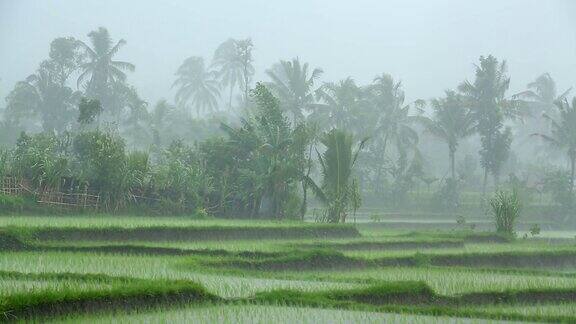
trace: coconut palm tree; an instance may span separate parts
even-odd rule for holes
[[[550,107],[554,107],[554,103],[565,98],[571,92],[571,88],[567,89],[561,94],[557,96],[557,88],[554,80],[549,73],[544,73],[536,78],[535,80],[527,85],[528,90],[519,93],[513,96],[516,98],[523,99],[541,106]]]
[[[244,71],[244,67],[241,60],[241,55],[238,41],[234,39],[229,39],[218,46],[214,54],[212,65],[218,69],[218,76],[223,86],[229,88],[229,107],[232,107],[232,100],[234,91],[237,86],[244,89],[244,76],[243,78]]]
[[[389,74],[383,74],[375,78],[373,84],[368,87],[367,92],[367,100],[371,108],[372,112],[362,125],[370,125],[368,128],[372,130],[370,135],[372,139],[368,149],[374,163],[376,191],[381,192],[382,190],[383,178],[387,167],[385,162],[391,160],[388,155],[391,146],[396,149],[400,164],[394,168],[405,170],[409,165],[408,155],[412,150],[416,154],[416,149],[419,139],[418,134],[413,126],[418,119],[410,114],[411,104],[405,104],[405,95],[400,82],[396,82]],[[391,172],[395,179],[399,172]]]
[[[413,146],[417,144],[418,140],[418,133],[414,130],[413,125],[416,120],[410,113],[410,104],[404,104],[405,96],[400,87],[400,82],[396,83],[387,81],[386,78],[379,77],[375,79],[376,87],[372,87],[373,99],[380,112],[377,121],[375,133],[382,138],[383,155],[385,155],[388,144],[394,143],[397,148]],[[379,89],[374,96],[375,89]]]
[[[194,56],[186,59],[176,72],[177,78],[173,85],[178,87],[175,98],[177,104],[183,107],[190,103],[192,107],[196,107],[197,116],[200,116],[201,111],[213,111],[217,109],[218,105],[218,101],[220,94],[219,84],[217,78],[217,73],[206,68],[203,58]]]
[[[322,75],[323,71],[318,68],[313,69],[309,74],[309,67],[308,63],[301,64],[298,58],[295,58],[291,61],[281,61],[265,72],[272,80],[271,87],[277,94],[285,110],[289,111],[295,121],[302,121],[304,118],[304,110],[308,109],[310,104],[314,102],[314,82]]]
[[[565,151],[570,162],[570,191],[572,192],[574,188],[575,174],[576,170],[576,97],[574,97],[571,106],[566,98],[555,103],[560,117],[556,119],[545,113],[543,117],[551,123],[551,129],[549,134],[542,134],[538,133],[532,134],[539,137],[556,149]]]
[[[356,150],[353,149],[354,144],[353,135],[342,130],[334,129],[325,134],[321,141],[326,148],[323,154],[317,152],[321,167],[322,181],[321,187],[317,185],[309,178],[310,185],[316,195],[326,205],[325,220],[334,223],[345,222],[347,213],[350,208],[357,209],[359,204],[358,199],[358,188],[357,183],[354,179],[352,173],[359,154],[368,139],[361,140]]]
[[[133,72],[136,68],[133,64],[123,61],[114,60],[113,58],[126,43],[125,39],[121,39],[114,44],[106,28],[100,27],[99,29],[88,34],[92,47],[83,42],[79,41],[80,46],[84,49],[89,61],[79,66],[81,73],[77,81],[78,88],[83,85],[86,87],[86,92],[89,96],[93,96],[102,101],[107,103],[106,96],[106,90],[110,82],[115,81],[125,81],[126,77],[125,71]]]
[[[453,91],[446,91],[446,98],[432,99],[431,103],[434,110],[434,116],[430,118],[423,117],[421,120],[429,133],[448,144],[450,172],[452,180],[455,180],[455,154],[460,140],[472,135],[475,131],[475,123],[471,111],[467,108],[461,95],[458,94]]]
[[[245,39],[237,42],[238,51],[240,60],[242,67],[243,82],[245,95],[245,100],[248,100],[249,90],[250,84],[253,76],[255,72],[253,65],[253,58],[252,54],[253,44],[251,39]]]
[[[150,114],[148,110],[148,102],[139,97],[135,87],[129,87],[126,92],[124,98],[124,104],[128,111],[125,119],[123,123],[122,133],[125,134],[127,139],[132,147],[138,147],[143,149],[148,148],[151,141],[147,136],[149,132]]]
[[[360,117],[359,110],[360,111],[362,90],[356,84],[352,78],[349,77],[336,83],[330,82],[323,85],[316,93],[319,103],[310,104],[311,111],[310,120],[317,122],[321,125],[326,125],[329,127],[334,127],[340,129],[352,129],[356,124],[355,119]]]
[[[490,55],[488,57],[480,56],[480,65],[476,66],[475,79],[473,83],[465,81],[457,88],[466,98],[470,105],[477,130],[480,136],[482,149],[480,151],[481,163],[484,170],[483,193],[485,195],[488,174],[492,174],[497,184],[501,168],[508,156],[512,138],[510,129],[504,126],[504,117],[512,118],[518,116],[517,104],[516,100],[508,100],[505,96],[510,84],[510,79],[507,75],[507,66],[505,61],[499,62],[494,56]]]
[[[545,114],[551,117],[559,117],[554,115],[557,111],[555,102],[562,100],[567,97],[572,88],[566,90],[558,96],[557,91],[556,83],[548,73],[544,73],[536,78],[535,80],[527,85],[528,89],[513,96],[513,98],[520,101],[530,114],[532,118],[527,119],[523,127],[519,129],[518,137],[523,138],[522,143],[529,143],[530,134],[535,133],[545,133],[549,131],[548,124],[544,119],[543,115]],[[536,148],[537,152],[541,151],[541,148]]]
[[[386,73],[382,73],[382,74],[374,78],[373,83],[369,87],[370,98],[373,104],[382,112],[389,110],[395,106],[403,106],[405,95],[402,89],[402,83],[399,81],[395,81],[392,76]]]

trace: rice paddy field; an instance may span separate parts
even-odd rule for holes
[[[478,229],[437,229],[388,227],[385,222],[337,225],[294,222],[207,220],[174,217],[160,218],[118,216],[85,215],[81,216],[0,216],[0,322],[83,323],[427,323],[576,322],[576,238],[567,230],[533,236],[520,233],[515,240]]]

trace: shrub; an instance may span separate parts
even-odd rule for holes
[[[69,162],[65,155],[67,148],[67,136],[58,137],[51,133],[42,133],[31,135],[23,133],[19,137],[14,154],[14,173],[31,181],[36,187],[41,188],[46,186],[56,188],[60,182],[60,178],[68,173],[68,166]]]
[[[12,196],[0,194],[0,214],[4,213],[5,212],[15,212],[20,211],[24,208],[25,202],[24,198],[17,196]]]
[[[530,234],[533,236],[539,235],[541,231],[541,229],[539,225],[537,224],[535,224],[530,227]]]
[[[370,215],[370,220],[375,223],[381,222],[382,220],[382,216],[378,214],[374,213]]]
[[[79,162],[77,166],[77,173],[81,179],[90,183],[92,187],[99,192],[106,207],[118,207],[113,205],[118,203],[122,194],[122,180],[124,180],[126,159],[125,148],[125,143],[123,139],[113,132],[105,132],[97,130],[78,134],[74,139],[73,147],[77,161]]]
[[[466,225],[466,218],[462,215],[460,215],[456,220],[457,225],[462,227]]]
[[[491,211],[495,221],[497,232],[508,235],[514,235],[514,225],[516,220],[520,215],[521,204],[516,191],[509,191],[499,190],[490,201]]]
[[[194,214],[195,218],[200,219],[211,219],[211,216],[205,208],[198,208],[195,212]]]

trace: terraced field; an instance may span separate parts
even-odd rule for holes
[[[576,322],[576,239],[566,237],[552,242],[544,239],[510,239],[489,233],[465,231],[390,229],[383,225],[343,225],[132,217],[79,216],[75,217],[0,217],[0,321],[10,322],[25,321],[68,323],[216,322],[337,323],[491,323],[501,321]]]

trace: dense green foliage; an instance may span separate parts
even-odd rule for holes
[[[327,149],[321,156],[318,152],[318,157],[321,165],[322,181],[322,186],[319,187],[310,181],[317,195],[327,207],[322,219],[331,222],[345,222],[348,213],[350,209],[355,210],[359,208],[359,190],[357,182],[352,176],[353,169],[359,154],[367,140],[362,140],[354,152],[352,135],[346,133],[335,129],[325,135],[321,141]]]
[[[510,79],[507,75],[507,66],[505,61],[500,62],[491,55],[487,57],[480,56],[480,64],[476,69],[476,77],[473,83],[466,81],[459,86],[459,90],[468,97],[472,111],[472,115],[481,139],[481,148],[480,152],[481,162],[484,172],[483,193],[485,190],[488,173],[495,177],[495,183],[498,183],[503,163],[507,160],[512,140],[511,128],[504,126],[504,118],[514,116],[514,109],[515,102],[506,99],[505,95],[510,83]]]
[[[25,199],[21,197],[16,196],[12,196],[1,194],[0,195],[0,210],[7,213],[16,212],[20,212],[24,209],[25,203]]]
[[[379,73],[369,85],[358,84],[351,76],[338,81],[322,82],[323,70],[297,58],[281,60],[265,71],[270,82],[254,83],[254,45],[250,39],[228,39],[216,48],[212,58],[190,55],[175,72],[175,104],[165,99],[150,106],[128,82],[135,65],[115,58],[127,43],[124,39],[114,40],[106,28],[101,27],[89,33],[86,42],[69,37],[56,38],[50,45],[48,57],[29,78],[17,84],[7,97],[0,128],[0,174],[24,179],[34,192],[57,191],[79,192],[83,190],[100,195],[104,211],[126,211],[286,219],[304,218],[310,210],[307,205],[322,203],[325,210],[314,213],[320,221],[343,221],[363,203],[393,211],[431,210],[456,214],[481,213],[486,191],[512,187],[534,208],[530,210],[542,216],[567,214],[574,199],[574,173],[573,105],[568,102],[569,89],[558,96],[554,80],[546,72],[527,85],[528,90],[512,95],[508,94],[510,82],[506,62],[491,55],[480,56],[473,80],[463,82],[454,90],[447,90],[444,97],[409,102],[401,82],[386,73]],[[553,181],[549,170],[563,170],[556,156],[544,155],[536,143],[532,144],[544,166],[532,164],[526,143],[530,134],[535,134],[570,160],[568,187],[558,178]],[[369,138],[354,163],[343,155],[349,150],[335,152],[327,143],[328,134],[339,133],[343,144]],[[333,166],[342,162],[348,164],[335,173]],[[554,220],[573,221],[573,217],[561,215]],[[309,199],[311,189],[319,201]],[[533,199],[535,192],[540,195],[537,203]],[[476,174],[479,165],[484,174]]]
[[[509,72],[506,58],[480,52],[465,71],[457,57],[442,77],[433,52],[410,58],[416,67],[426,60],[435,64],[414,80],[400,80],[399,62],[390,51],[373,64],[390,70],[363,70],[359,59],[378,56],[385,43],[367,47],[370,55],[353,55],[326,73],[312,50],[322,47],[317,28],[307,23],[289,29],[296,34],[305,30],[311,57],[281,56],[269,62],[270,47],[260,46],[260,40],[276,41],[276,50],[285,50],[290,41],[272,33],[258,33],[256,44],[247,35],[215,44],[210,38],[212,19],[194,21],[194,25],[207,29],[178,34],[178,30],[158,44],[187,48],[186,52],[157,55],[166,49],[151,48],[161,33],[147,21],[146,42],[133,45],[104,27],[52,39],[42,58],[14,83],[10,75],[21,68],[16,63],[4,72],[12,84],[0,106],[0,322],[63,323],[246,323],[365,323],[400,322],[421,323],[522,321],[576,324],[576,100],[568,90],[560,93],[550,73],[542,73],[522,89],[515,77],[526,75],[515,61]],[[268,2],[263,15],[258,5],[245,4],[251,15],[236,13],[234,36],[266,24],[276,15],[276,3]],[[336,32],[326,14],[339,14],[331,8],[299,12],[301,18],[324,23],[321,28]],[[332,46],[341,54],[354,53],[363,40],[346,40],[345,34],[333,33]],[[362,23],[371,28],[370,16],[357,15],[364,5],[338,18],[345,25]],[[136,52],[152,55],[171,71],[132,64],[146,61],[137,56],[123,57]],[[0,44],[22,39],[34,45],[37,40],[18,37],[20,30],[1,30]],[[424,32],[434,34],[443,29],[433,14]],[[492,43],[484,39],[455,37],[472,47]],[[66,10],[73,25],[94,21],[97,11],[87,20]],[[141,17],[149,4],[131,4],[130,15]],[[448,78],[454,82],[442,92],[430,93],[421,87],[436,88]],[[417,48],[409,38],[401,40],[406,54]],[[290,12],[282,12],[282,20],[272,22],[290,27]],[[13,23],[31,11],[14,10]],[[439,48],[449,48],[450,38],[439,37]],[[450,5],[450,15],[460,22],[457,6]],[[553,48],[557,42],[548,40],[533,43]],[[342,68],[361,73],[356,77],[342,73]],[[365,39],[386,34],[368,31]],[[182,4],[170,3],[170,9],[185,9]],[[10,48],[8,54],[18,53],[23,48]],[[400,26],[391,33],[403,37]],[[131,16],[117,15],[125,23]],[[505,17],[497,13],[488,20]]]
[[[576,127],[573,126],[576,124],[576,96],[570,105],[567,99],[559,100],[555,102],[555,104],[558,110],[557,119],[550,115],[545,113],[543,116],[550,122],[551,127],[549,135],[545,134],[534,134],[539,136],[556,149],[564,151],[570,162],[570,178],[569,191],[574,192],[574,183],[576,175]]]

